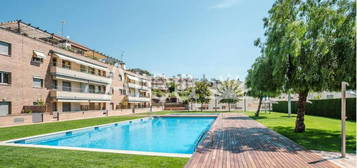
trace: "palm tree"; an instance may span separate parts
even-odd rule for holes
[[[221,98],[220,102],[223,103],[228,103],[228,106],[230,112],[231,104],[232,103],[236,103],[239,101],[239,97],[243,95],[243,93],[239,86],[239,83],[235,80],[225,80],[227,81],[223,81],[221,85],[217,88],[218,94],[219,92],[219,97]]]

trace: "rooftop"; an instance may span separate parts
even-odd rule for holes
[[[106,55],[100,52],[94,50],[83,45],[56,34],[48,32],[49,31],[41,29],[38,27],[36,27],[28,23],[26,23],[21,20],[17,20],[13,21],[5,22],[0,22],[0,28],[5,29],[12,32],[43,42],[56,47],[64,49],[68,51],[88,57],[92,59],[100,61],[108,64],[115,65],[116,63],[120,64],[124,62],[115,58]]]

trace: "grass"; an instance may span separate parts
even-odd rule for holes
[[[49,149],[31,148],[9,147],[2,146],[0,149],[1,156],[0,159],[0,167],[13,168],[49,168],[47,167],[56,168],[70,167],[81,168],[106,168],[110,167],[115,168],[158,168],[156,167],[165,168],[180,168],[184,166],[188,160],[188,158],[159,157],[151,156],[119,154],[93,152],[77,151],[65,150]]]
[[[305,119],[306,131],[303,133],[295,133],[294,130],[296,114],[292,114],[290,119],[286,113],[275,113],[277,112],[267,113],[261,112],[260,117],[255,117],[253,112],[246,112],[250,117],[258,121],[269,128],[285,136],[308,149],[313,150],[332,151],[336,152],[340,151],[341,141],[340,133],[340,129],[341,121],[337,119],[333,119],[324,117],[314,116],[305,115]],[[347,152],[352,153],[356,153],[356,122],[348,121],[346,123],[347,136],[346,134],[346,148]]]
[[[114,117],[106,117],[87,119],[78,120],[66,121],[47,123],[28,125],[10,127],[0,128],[0,141],[30,136],[54,132],[85,127],[103,124],[128,120],[139,118],[142,118],[138,116],[116,116]]]

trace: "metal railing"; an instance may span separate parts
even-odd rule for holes
[[[99,94],[106,94],[110,95],[110,93],[104,93],[106,92],[102,90],[90,89],[90,88],[86,90],[85,88],[70,87],[66,86],[57,87],[53,86],[52,89],[58,91],[72,92],[81,93]]]

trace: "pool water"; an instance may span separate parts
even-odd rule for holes
[[[215,117],[156,117],[152,118],[141,119],[120,123],[112,124],[104,126],[90,128],[51,135],[28,139],[17,141],[14,143],[25,144],[29,144],[53,146],[78,147],[89,148],[123,150],[153,152],[155,152],[189,154],[193,153],[200,139],[210,127],[215,119]]]

